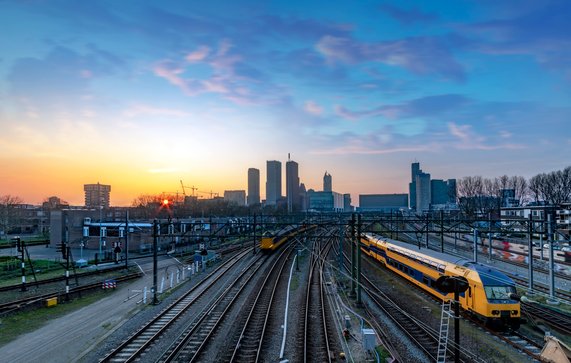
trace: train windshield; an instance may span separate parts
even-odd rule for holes
[[[507,286],[485,286],[484,289],[488,300],[513,300],[510,298],[510,294],[516,294],[516,289],[512,286]]]

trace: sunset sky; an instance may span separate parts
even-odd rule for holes
[[[74,205],[83,205],[83,183],[111,184],[112,205],[129,205],[137,195],[182,191],[179,180],[204,192],[247,188],[247,168],[261,169],[261,195],[265,195],[266,160],[281,160],[285,164],[288,152],[300,165],[300,179],[309,188],[321,190],[324,171],[331,173],[335,192],[351,193],[355,204],[360,193],[407,193],[411,162],[419,161],[423,170],[440,179],[477,175],[493,177],[505,174],[529,176],[571,166],[571,2],[526,0],[432,1],[0,1],[0,195],[12,194],[34,205],[55,194]]]

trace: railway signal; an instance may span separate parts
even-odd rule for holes
[[[63,242],[62,242],[56,245],[56,251],[62,253],[62,257],[63,259],[67,259],[68,257],[67,244]]]

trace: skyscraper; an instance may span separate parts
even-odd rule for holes
[[[323,178],[323,191],[330,192],[332,192],[332,179],[331,175],[327,173],[327,170]]]
[[[100,207],[109,208],[110,204],[110,197],[111,185],[95,184],[84,184],[85,200],[85,206],[89,208],[96,208]]]
[[[286,163],[286,195],[287,199],[288,211],[291,212],[299,209],[300,203],[300,183],[298,173],[298,163],[289,159]]]
[[[247,205],[249,206],[256,205],[260,203],[260,173],[259,169],[253,168],[248,168],[248,186]]]
[[[267,161],[267,168],[266,191],[266,205],[276,205],[276,202],[282,197],[281,170],[281,162],[273,160],[274,161]]]
[[[430,209],[431,195],[430,174],[421,172],[416,176],[415,184],[416,188],[416,212],[418,213]]]
[[[416,162],[411,164],[411,181],[409,184],[409,208],[414,209],[416,209],[416,176],[420,173],[422,173],[418,162]]]

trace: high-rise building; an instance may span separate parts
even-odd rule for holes
[[[273,160],[274,161],[267,161],[267,167],[266,190],[266,205],[276,205],[277,201],[282,198],[282,185],[281,162]]]
[[[416,198],[416,212],[418,213],[430,209],[431,195],[430,174],[420,172],[422,173],[417,174],[415,182],[416,190],[415,196]]]
[[[259,169],[253,168],[248,168],[248,186],[247,205],[249,206],[256,205],[260,203],[260,173]]]
[[[422,170],[421,170],[418,162],[416,162],[411,164],[411,181],[409,184],[409,208],[414,209],[416,209],[416,176],[421,173],[422,173]]]
[[[286,161],[286,194],[288,210],[290,212],[294,211],[299,210],[300,204],[300,184],[298,172],[298,163],[291,160]]]
[[[110,196],[111,186],[98,183],[96,184],[84,184],[85,200],[85,206],[89,208],[98,208],[100,207],[109,208],[110,204]]]
[[[353,211],[353,207],[351,204],[351,194],[347,193],[345,194],[343,194],[344,203],[343,201],[344,207],[344,212],[351,212]]]
[[[435,179],[430,180],[431,190],[431,206],[442,206],[447,204],[451,204],[455,203],[456,195],[456,179],[450,179],[446,181]]]
[[[327,170],[323,178],[323,191],[330,192],[332,192],[332,179],[331,175],[327,173]]]
[[[224,191],[224,201],[228,202],[230,204],[234,204],[240,206],[245,206],[246,198],[246,192],[243,190],[231,190],[229,191]]]

